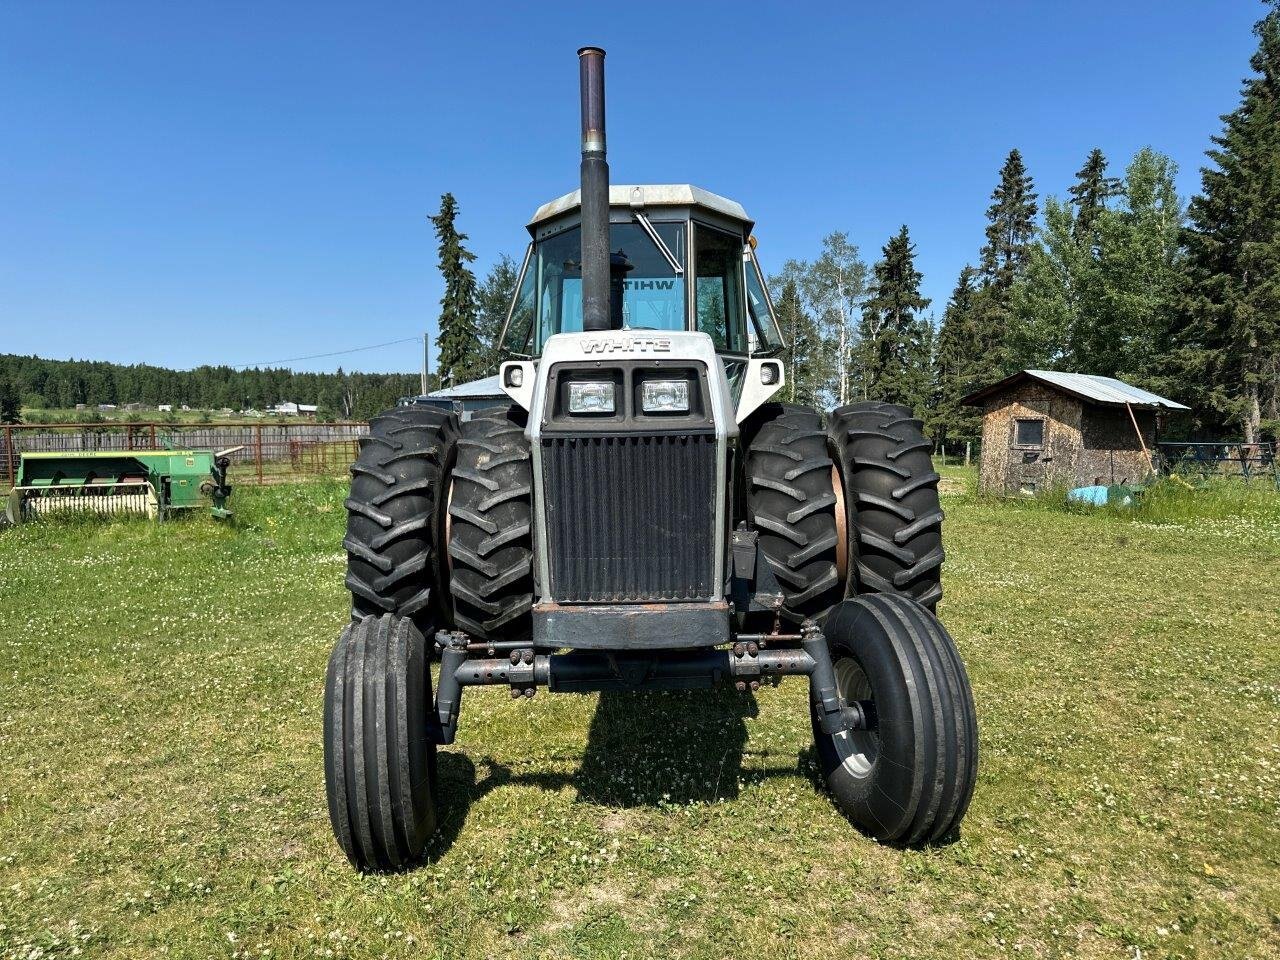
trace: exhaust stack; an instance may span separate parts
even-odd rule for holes
[[[581,264],[584,331],[602,331],[612,329],[610,284],[609,217],[609,172],[606,157],[604,83],[604,50],[597,47],[583,47],[578,52],[580,63],[581,128],[582,132],[580,178],[581,212]]]

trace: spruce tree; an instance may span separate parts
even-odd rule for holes
[[[1198,401],[1213,408],[1223,419],[1237,423],[1247,442],[1258,441],[1264,429],[1274,436],[1280,426],[1280,206],[1280,3],[1272,2],[1270,12],[1254,27],[1259,43],[1250,63],[1255,75],[1244,80],[1239,107],[1222,118],[1225,126],[1207,155],[1212,165],[1202,169],[1202,191],[1189,205],[1190,226],[1183,237],[1188,258],[1187,310],[1189,322],[1181,352],[1182,374],[1189,385],[1201,385]]]
[[[467,265],[476,257],[462,245],[467,238],[456,229],[457,203],[451,192],[442,195],[439,213],[431,217],[439,243],[439,265],[445,284],[445,291],[441,301],[439,332],[436,342],[439,349],[438,371],[441,382],[447,385],[455,385],[471,378],[483,364],[477,329],[477,285],[475,276]]]
[[[1121,193],[1121,185],[1117,179],[1106,175],[1107,161],[1100,148],[1093,148],[1083,166],[1076,174],[1076,182],[1069,190],[1072,205],[1076,208],[1072,233],[1078,241],[1087,242],[1093,235],[1093,229],[1100,211],[1106,208],[1108,201]]]
[[[1035,231],[1036,198],[1033,181],[1026,169],[1019,151],[1015,147],[1008,155],[1000,171],[1000,182],[992,194],[992,203],[987,212],[986,242],[981,251],[981,267],[985,282],[1005,293],[1021,275],[1029,256],[1029,247]]]
[[[496,373],[501,351],[499,340],[508,313],[518,280],[517,266],[513,258],[503,253],[492,267],[479,288],[477,298],[478,315],[477,332],[482,352],[477,373],[484,376]]]
[[[974,295],[969,314],[985,349],[976,361],[975,375],[981,383],[993,382],[1019,368],[1011,344],[1017,340],[1017,332],[1010,329],[1013,322],[1010,305],[1013,287],[1025,274],[1032,252],[1037,208],[1033,182],[1017,149],[1012,149],[1000,170],[1000,181],[992,195],[992,203],[987,212],[986,242],[980,252],[979,269],[980,287]]]
[[[966,264],[961,271],[944,313],[937,339],[934,364],[934,380],[937,391],[937,401],[929,423],[930,429],[941,446],[952,440],[979,440],[981,432],[981,411],[961,404],[962,398],[985,383],[980,379],[986,371],[982,362],[984,347],[980,337],[974,309],[980,294],[978,287],[978,271]]]
[[[787,345],[782,355],[787,379],[786,393],[789,401],[819,408],[823,406],[828,379],[829,364],[824,354],[824,347],[821,334],[813,317],[805,308],[797,281],[793,276],[779,281],[772,281],[773,288],[782,290],[776,305],[780,329]]]
[[[0,423],[13,424],[21,422],[21,404],[17,389],[11,379],[5,377],[0,379]]]
[[[920,293],[921,274],[914,266],[915,247],[910,240],[907,225],[903,226],[882,248],[882,258],[873,268],[874,279],[863,307],[859,335],[859,366],[857,377],[864,398],[908,405],[919,413],[925,409],[931,399],[932,325],[920,314],[931,302]]]

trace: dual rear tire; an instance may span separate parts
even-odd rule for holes
[[[864,401],[836,409],[824,430],[817,412],[807,407],[779,404],[762,407],[745,443],[748,521],[759,534],[761,551],[782,592],[782,616],[793,622],[822,616],[844,597],[872,594],[906,595],[933,610],[942,596],[941,569],[944,557],[941,535],[943,517],[929,439],[906,406]]]
[[[456,626],[479,640],[528,638],[532,597],[531,462],[522,411],[499,408],[482,412],[461,424],[453,414],[433,408],[402,407],[373,418],[353,468],[345,546],[352,621],[343,632],[330,658],[326,682],[324,712],[325,776],[331,823],[341,849],[358,869],[373,871],[400,870],[420,860],[437,825],[437,783],[429,641],[437,629]]]

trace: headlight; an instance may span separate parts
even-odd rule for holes
[[[687,413],[689,409],[689,382],[685,380],[649,380],[642,383],[642,408],[644,413]]]
[[[574,414],[611,414],[615,412],[614,386],[613,382],[569,382],[569,413]]]

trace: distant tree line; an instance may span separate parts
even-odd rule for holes
[[[788,261],[772,283],[788,348],[789,397],[822,406],[868,397],[912,406],[939,441],[970,440],[980,435],[980,413],[959,403],[965,394],[1022,368],[1043,368],[1114,376],[1189,404],[1195,413],[1174,426],[1213,437],[1242,436],[1247,442],[1280,433],[1280,6],[1274,1],[1255,29],[1259,42],[1237,109],[1226,116],[1202,173],[1201,192],[1184,207],[1175,191],[1173,161],[1148,147],[1138,152],[1120,177],[1111,177],[1102,151],[1090,151],[1064,199],[1047,198],[1041,212],[1034,183],[1018,150],[1008,153],[986,213],[987,226],[976,264],[963,267],[938,323],[927,311],[906,225],[888,240],[870,269],[844,232],[830,233],[814,261]]]
[[[287,401],[318,405],[320,416],[329,419],[365,419],[395,404],[398,397],[419,393],[419,374],[346,373],[340,368],[336,373],[303,373],[280,368],[237,369],[225,366],[205,366],[183,371],[143,364],[122,365],[98,361],[56,360],[7,354],[0,356],[0,422],[17,422],[20,407],[31,409],[71,409],[81,403],[96,409],[101,404],[140,403],[152,408],[161,404],[186,405],[194,409],[260,410]]]
[[[59,360],[0,354],[0,423],[19,423],[24,406],[28,410],[69,410],[82,403],[95,411],[100,404],[139,403],[152,408],[161,404],[186,405],[194,409],[262,410],[285,401],[317,405],[321,419],[366,419],[394,405],[400,397],[420,393],[419,374],[347,373],[340,368],[334,373],[302,373],[283,368],[234,368],[226,366],[202,366],[188,371],[143,364],[123,365],[99,361]],[[517,281],[517,264],[511,256],[501,255],[480,283],[467,265],[476,259],[464,246],[467,236],[456,231],[457,203],[451,194],[443,195],[439,212],[432,218],[439,240],[439,262],[445,285],[439,325],[437,370],[428,377],[429,391],[496,373],[498,337]]]

